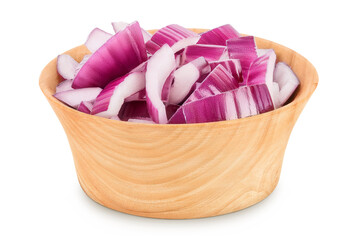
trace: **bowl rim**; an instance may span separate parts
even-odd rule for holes
[[[55,58],[48,63],[43,69],[39,78],[39,85],[41,90],[47,99],[61,109],[75,114],[79,114],[79,117],[93,119],[99,121],[112,121],[113,125],[115,123],[126,126],[138,126],[154,128],[193,128],[217,126],[218,127],[237,126],[242,123],[245,123],[249,121],[254,121],[258,119],[267,119],[284,112],[294,110],[296,105],[307,102],[310,97],[317,87],[319,80],[318,73],[312,63],[299,53],[287,47],[267,39],[254,36],[256,41],[261,40],[272,44],[298,55],[302,61],[303,61],[311,68],[314,75],[313,81],[308,83],[313,86],[307,91],[303,91],[301,95],[297,94],[293,100],[287,104],[281,107],[268,112],[244,118],[212,122],[184,124],[157,124],[137,123],[110,119],[84,113],[70,107],[60,101],[54,97],[52,92],[50,89],[45,72],[49,71],[51,65],[56,64],[57,58]],[[199,33],[207,31],[210,29],[194,28],[188,28],[188,29]],[[85,46],[83,44],[62,53],[65,54]],[[158,30],[154,29],[148,32],[155,32]],[[249,34],[240,34],[245,36]]]

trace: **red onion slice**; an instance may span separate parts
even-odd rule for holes
[[[129,24],[130,23],[120,21],[118,22],[113,22],[111,23],[114,31],[116,33],[126,28]]]
[[[77,110],[85,113],[90,114],[92,110],[93,106],[93,103],[89,101],[82,101],[78,107]]]
[[[226,46],[226,40],[240,37],[240,34],[229,24],[227,24],[208,31],[201,34],[201,36],[197,44],[202,44],[219,45]]]
[[[275,107],[279,106],[278,100],[277,98],[277,94],[274,88],[273,81],[274,70],[276,61],[276,55],[274,51],[273,50],[269,50],[263,55],[252,62],[250,66],[248,71],[247,84],[249,86],[262,84],[266,85],[269,90],[271,97],[273,103]]]
[[[286,102],[291,96],[299,85],[300,83],[296,75],[295,74],[287,64],[283,62],[279,62],[278,64],[277,62],[274,72],[274,83],[278,83],[278,89],[279,93],[278,98],[278,104],[280,104],[276,107],[279,107],[286,103]]]
[[[200,36],[199,35],[187,29],[176,24],[172,24],[158,30],[151,38],[146,44],[147,49],[152,55],[158,50],[165,44],[169,45],[173,50],[175,52],[179,51],[187,46],[195,44],[199,40]]]
[[[57,70],[60,76],[64,79],[69,80],[73,80],[75,76],[76,72],[76,70],[78,67],[79,63],[73,59],[70,55],[64,54],[57,56]]]
[[[104,87],[111,81],[129,72],[143,62],[147,60],[147,56],[144,42],[139,24],[136,22],[127,26],[124,30],[117,33],[112,37],[94,53],[91,56],[80,69],[75,78],[72,86],[73,88],[96,87]]]
[[[70,90],[61,92],[54,94],[54,97],[70,106],[74,108],[77,108],[82,101],[94,101],[98,95],[99,95],[102,90],[101,88],[95,87],[93,88],[86,88]]]
[[[272,94],[267,85],[265,84],[260,84],[258,85],[248,86],[251,92],[257,107],[259,113],[264,113],[275,109],[274,101],[272,99]]]
[[[65,80],[61,82],[60,82],[56,88],[56,93],[62,92],[65,91],[73,90],[72,86],[71,88],[72,84],[72,80]]]
[[[179,109],[169,121],[169,123],[173,124],[190,123],[199,123],[219,121],[227,120],[231,120],[250,116],[255,115],[259,113],[256,103],[250,88],[245,86],[231,91],[226,92],[216,95],[201,99],[197,101],[191,102],[180,107]]]
[[[150,118],[149,111],[148,113],[146,101],[131,101],[133,102],[128,102],[124,103],[118,115],[121,120],[123,121],[127,121],[130,119],[141,119]]]
[[[165,107],[164,103],[162,101],[163,89],[170,75],[172,74],[176,67],[174,53],[170,47],[166,43],[150,58],[147,65],[146,78],[146,96],[147,107],[150,115],[153,121],[157,123],[163,124],[167,123],[167,119]]]
[[[189,97],[184,103],[184,104],[214,95],[218,94],[235,89],[239,87],[239,85],[238,81],[234,79],[232,75],[221,65],[218,65],[214,70],[210,72],[203,82],[200,85]]]
[[[198,44],[196,45],[192,45],[185,48],[183,55],[183,62],[187,63],[192,61],[200,57],[204,57],[207,61],[216,61],[220,59],[225,53],[226,55],[226,47],[222,46],[214,45],[202,45]]]
[[[125,102],[137,101],[141,100],[139,101],[143,100],[145,101],[146,94],[146,90],[144,89],[141,90],[130,96],[125,99]]]
[[[263,56],[264,55],[270,51],[274,49],[256,49],[257,55],[259,57]]]
[[[185,65],[181,67],[174,72],[174,81],[172,85],[170,90],[170,94],[169,103],[173,104],[177,104],[183,101],[190,91],[192,87],[196,82],[202,74],[206,74],[210,71],[210,67],[204,57],[200,57]]]
[[[212,71],[216,66],[221,65],[229,72],[231,73],[234,78],[238,81],[239,81],[240,85],[241,86],[245,85],[245,83],[242,78],[241,71],[242,71],[241,67],[240,60],[236,59],[227,59],[229,60],[214,61],[209,63]]]
[[[126,28],[129,24],[130,23],[123,22],[119,21],[121,22],[112,22],[112,25],[115,32],[116,33]],[[145,43],[151,39],[152,35],[148,32],[142,28],[141,29],[144,40]]]
[[[242,71],[242,75],[245,82],[246,84],[248,71],[251,63],[258,57],[256,49],[257,49],[254,37],[252,36],[247,36],[245,37],[235,38],[227,40],[227,43],[228,51],[230,59],[239,59],[241,63]]]
[[[130,73],[113,81],[109,83],[99,95],[96,99],[91,113],[92,115],[96,115],[107,118],[118,115],[119,112],[123,104],[125,99],[145,88],[145,74],[142,72],[133,72],[135,73]]]
[[[89,35],[87,41],[86,39],[85,45],[91,52],[95,52],[96,51],[110,39],[113,35],[102,30],[98,28],[95,28]]]

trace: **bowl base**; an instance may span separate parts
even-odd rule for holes
[[[240,211],[244,209],[248,208],[261,202],[271,195],[274,190],[275,190],[278,183],[278,179],[272,190],[267,194],[259,194],[253,198],[253,201],[245,205],[229,206],[229,209],[225,211],[221,211],[215,214],[195,215],[190,215],[184,216],[183,214],[174,212],[173,211],[157,213],[145,212],[141,212],[129,210],[124,208],[120,206],[109,206],[104,203],[88,190],[85,185],[81,181],[79,177],[78,179],[80,186],[86,195],[92,200],[98,204],[104,207],[123,213],[136,216],[149,218],[162,219],[175,219],[179,220],[186,219],[197,219],[210,217],[214,217],[228,214]],[[231,204],[234,205],[235,201]],[[243,200],[240,200],[241,204]]]

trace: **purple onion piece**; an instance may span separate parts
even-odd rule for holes
[[[169,78],[175,69],[176,67],[174,53],[170,47],[166,43],[150,58],[147,64],[146,77],[146,98],[148,110],[151,117],[154,122],[158,123],[163,124],[167,123],[167,119],[165,107],[164,103],[162,102],[162,98],[164,95],[164,85],[168,84]]]
[[[197,44],[202,44],[219,45],[226,46],[226,40],[233,38],[237,38],[241,36],[240,35],[230,24],[227,24],[214,29],[208,31],[201,34],[201,36]]]
[[[210,72],[203,82],[200,85],[187,99],[184,103],[185,104],[204,98],[214,95],[218,94],[235,89],[239,87],[239,85],[238,81],[234,79],[232,75],[221,65],[218,65],[214,70]]]
[[[113,35],[102,30],[98,28],[96,28],[92,30],[92,31],[89,35],[85,43],[85,46],[93,53],[96,51],[110,39]]]
[[[256,49],[257,49],[254,37],[252,36],[247,36],[245,37],[235,38],[227,40],[227,46],[230,59],[239,59],[241,64],[242,70],[242,75],[245,82],[246,84],[248,71],[251,63],[258,57]]]
[[[179,108],[181,106],[174,104],[169,104],[166,106],[166,110],[167,118],[170,119],[175,113]]]
[[[126,27],[124,30],[117,33],[112,37],[94,53],[91,56],[84,64],[75,77],[72,87],[76,89],[78,88],[91,87],[104,87],[111,81],[126,74],[143,62],[147,60],[147,55],[144,42],[139,24],[135,22]]]
[[[276,64],[274,72],[274,83],[278,83],[278,106],[276,107],[279,107],[286,103],[287,100],[289,99],[296,89],[300,84],[299,80],[295,74],[287,64],[283,62],[280,62]]]
[[[62,92],[65,91],[73,90],[72,86],[71,88],[72,84],[72,80],[65,80],[61,82],[60,82],[56,88],[56,93]]]
[[[146,94],[146,90],[144,89],[140,90],[139,92],[137,92],[134,94],[126,98],[125,97],[125,102],[138,101],[144,100],[145,101]]]
[[[176,53],[175,55],[176,69],[177,69],[182,66],[182,51],[180,54]]]
[[[186,64],[182,66],[174,72],[174,81],[171,87],[170,92],[169,103],[174,104],[178,104],[184,100],[191,90],[193,86],[202,74],[206,74],[210,71],[210,67],[204,57],[199,57],[191,62]]]
[[[65,54],[64,54],[57,56],[57,70],[59,74],[63,79],[68,80],[73,80],[75,76],[77,67],[78,67],[79,63],[75,60],[69,55]]]
[[[89,101],[82,101],[78,107],[77,110],[85,113],[90,114],[92,110],[93,106],[93,103]]]
[[[268,86],[265,84],[260,84],[258,85],[248,86],[251,92],[257,107],[259,113],[264,113],[269,111],[274,110],[275,106],[273,101],[272,98],[271,92],[269,90]]]
[[[148,60],[140,64],[130,71],[131,72],[142,72],[146,71],[147,64]]]
[[[146,44],[147,49],[152,55],[158,50],[165,44],[169,45],[174,50],[172,51],[176,52],[187,46],[195,44],[199,40],[200,36],[197,34],[187,29],[176,24],[172,24],[158,30],[151,38]]]
[[[128,119],[150,119],[150,116],[147,109],[147,105],[145,100],[139,100],[141,101],[136,101],[128,102],[124,103],[118,115],[120,119],[124,121],[128,121]],[[166,106],[166,113],[169,120],[179,108],[180,106],[178,105],[170,104]]]
[[[139,119],[150,118],[149,111],[148,113],[146,101],[131,101],[133,102],[128,102],[124,103],[118,115],[121,120],[124,121],[128,121],[128,119]]]
[[[169,121],[170,124],[191,123],[199,123],[220,121],[237,119],[239,118],[243,118],[255,115],[259,113],[256,100],[253,96],[251,89],[245,86],[234,90],[225,92],[220,94],[201,99],[197,101],[191,102],[182,106],[178,110]]]
[[[116,79],[108,84],[99,95],[96,99],[91,113],[92,115],[96,115],[107,118],[118,115],[119,112],[125,100],[125,99],[142,90],[145,88],[145,74],[142,72],[135,72],[133,73],[129,73],[122,77]]]
[[[68,105],[74,108],[78,107],[82,101],[94,101],[98,95],[99,95],[102,90],[101,88],[95,87],[93,88],[86,88],[70,90],[61,92],[54,94],[54,97]]]
[[[87,61],[91,56],[93,54],[88,54],[90,55],[85,55],[81,61],[77,66],[75,70],[75,76],[77,75],[80,70]]]
[[[270,51],[273,51],[273,49],[256,49],[257,55],[259,57],[263,56],[264,55]]]
[[[176,53],[182,50],[188,46],[193,45],[195,45],[199,39],[199,36],[194,36],[196,37],[190,37],[183,39],[180,40],[171,46],[171,47],[175,54]]]
[[[129,24],[130,23],[120,21],[118,22],[113,22],[111,23],[114,31],[116,33],[126,28]]]
[[[130,23],[123,22],[119,21],[121,22],[112,22],[112,25],[115,33],[116,33],[126,28],[129,24]],[[142,28],[141,29],[144,40],[145,43],[151,39],[152,35],[148,32]]]
[[[174,69],[167,78],[163,86],[163,88],[161,94],[161,100],[164,102],[168,102],[170,94],[170,89],[173,83],[174,79],[174,72],[176,68],[176,64],[175,62],[175,67]]]
[[[249,86],[262,84],[266,85],[270,93],[273,104],[276,108],[279,105],[278,102],[276,89],[274,89],[273,80],[274,71],[276,60],[276,55],[274,51],[273,50],[269,50],[263,55],[254,60],[251,64],[248,71],[247,84]]]
[[[183,62],[186,63],[190,62],[200,57],[204,57],[207,61],[216,61],[220,59],[225,53],[226,55],[226,47],[222,46],[214,45],[202,45],[198,44],[196,45],[192,45],[185,48],[183,55]]]
[[[235,79],[240,83],[240,86],[246,85],[245,84],[242,78],[241,71],[242,71],[240,61],[239,59],[227,59],[229,60],[214,61],[209,63],[212,71],[216,66],[221,65],[229,72],[230,72]]]

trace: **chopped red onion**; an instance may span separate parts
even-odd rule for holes
[[[161,100],[164,102],[168,102],[170,94],[170,89],[174,80],[174,72],[176,68],[176,64],[175,62],[175,66],[173,70],[167,78],[163,86],[163,88],[161,94]]]
[[[239,85],[238,81],[234,79],[232,75],[221,65],[218,65],[214,70],[210,72],[203,82],[200,85],[187,99],[184,103],[184,104],[214,95],[218,94],[235,89],[239,87]]]
[[[264,55],[270,51],[274,49],[256,49],[257,55],[259,57],[263,56]]]
[[[195,33],[191,31],[176,24],[172,24],[158,30],[151,38],[146,44],[147,49],[152,55],[158,50],[165,44],[169,45],[173,49],[174,53],[190,45],[196,44],[200,37]]]
[[[77,108],[82,101],[94,101],[98,95],[99,95],[102,90],[101,88],[95,87],[93,88],[86,88],[70,90],[57,93],[54,94],[54,97],[70,106],[74,108]]]
[[[198,44],[196,45],[192,45],[185,48],[183,55],[183,62],[187,63],[192,61],[200,57],[204,57],[207,61],[216,61],[220,59],[225,53],[226,55],[226,50],[225,52],[226,47],[217,45],[202,45]]]
[[[91,56],[93,54],[88,54],[90,55],[85,55],[81,61],[77,66],[75,70],[75,76],[77,75],[80,70],[87,61]]]
[[[115,32],[116,33],[126,28],[129,24],[130,23],[123,22],[119,21],[121,22],[112,22],[112,25]],[[141,29],[144,40],[145,43],[151,39],[152,35],[148,32],[142,28]]]
[[[175,54],[176,69],[177,68],[178,68],[182,66],[182,53],[180,54]]]
[[[57,70],[60,76],[64,79],[69,80],[73,80],[75,76],[77,67],[78,67],[79,63],[73,59],[70,55],[64,54],[57,56]]]
[[[179,108],[181,106],[174,104],[169,104],[166,106],[166,110],[167,118],[170,119],[175,113]]]
[[[164,89],[164,85],[168,83],[170,74],[171,75],[176,67],[174,53],[169,45],[165,44],[150,58],[147,65],[146,78],[146,92],[147,98],[146,98],[148,110],[151,117],[154,122],[158,123],[163,124],[167,123],[167,118],[166,113],[165,106],[162,100]]]
[[[112,37],[90,57],[76,75],[72,86],[73,88],[96,87],[104,87],[111,81],[129,72],[143,62],[147,60],[147,56],[144,42],[139,24],[136,22],[127,26],[124,30],[117,33]]]
[[[143,89],[141,90],[138,92],[137,92],[130,96],[125,99],[125,102],[137,101],[141,100],[145,100],[146,95],[146,91],[147,90]]]
[[[133,102],[128,102],[124,103],[118,115],[121,120],[123,121],[127,121],[130,119],[139,119],[150,118],[149,111],[148,113],[146,101],[131,101]]]
[[[199,123],[219,121],[227,120],[231,120],[250,116],[258,114],[257,105],[250,89],[250,88],[245,86],[234,90],[215,95],[192,102],[183,105],[179,109],[173,116],[168,122],[172,124],[191,123]]]
[[[227,24],[208,31],[201,34],[201,36],[197,44],[202,44],[219,45],[226,46],[226,40],[240,37],[240,34],[229,24]]]
[[[274,71],[276,60],[276,55],[274,51],[273,50],[269,50],[263,55],[252,62],[248,70],[247,85],[251,86],[254,85],[265,84],[269,90],[271,97],[273,103],[275,107],[279,106],[276,92],[274,90],[273,79]]]
[[[86,39],[85,45],[90,51],[94,53],[96,51],[110,39],[113,35],[102,30],[98,28],[95,28],[89,35],[87,41]]]
[[[118,22],[113,22],[111,23],[114,31],[116,33],[126,28],[129,24],[130,23],[120,21]]]
[[[92,115],[96,115],[107,118],[118,115],[119,112],[123,104],[125,99],[145,88],[145,74],[142,72],[136,72],[130,73],[122,77],[116,79],[108,84],[99,95],[96,99],[91,113]]]
[[[227,43],[228,51],[230,59],[239,59],[241,64],[242,70],[242,75],[245,82],[246,84],[248,71],[251,63],[258,57],[256,49],[256,45],[255,40],[253,36],[247,36],[245,37],[235,38],[227,40]]]
[[[71,88],[72,84],[72,80],[68,79],[70,80],[65,80],[59,83],[56,88],[56,93],[62,92],[64,91],[73,90],[72,86]]]
[[[241,75],[241,67],[240,60],[236,59],[227,59],[229,60],[215,61],[209,63],[212,71],[216,66],[221,65],[229,72],[231,73],[234,78],[238,81],[239,81],[240,85],[241,86],[245,85]]]
[[[287,64],[283,62],[279,62],[278,64],[277,62],[274,72],[274,83],[278,83],[278,104],[281,106],[286,103],[287,99],[288,100],[299,85],[300,83],[296,75],[295,74]]]
[[[93,106],[93,103],[89,101],[82,101],[78,107],[77,110],[85,113],[90,114],[92,110]]]
[[[206,74],[211,70],[207,62],[204,57],[199,57],[191,62],[186,64],[182,66],[174,72],[174,81],[172,85],[170,90],[170,94],[169,103],[173,104],[177,104],[183,101],[190,91],[192,87],[196,82],[202,74]]]
[[[250,89],[255,102],[259,113],[264,113],[269,111],[274,110],[275,107],[274,102],[273,102],[271,93],[267,85],[265,84],[260,84],[258,85],[248,86],[249,90]]]

